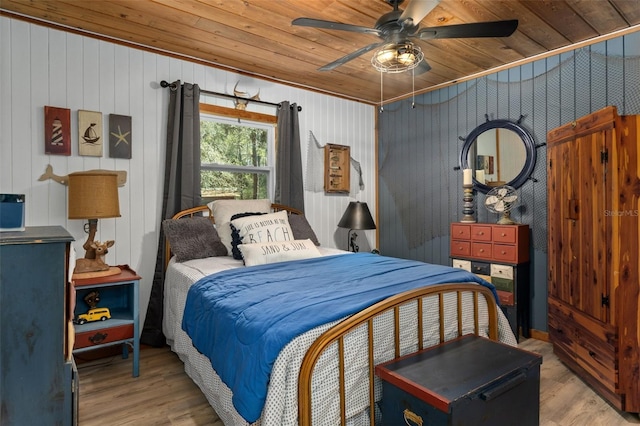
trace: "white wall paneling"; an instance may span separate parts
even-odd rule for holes
[[[287,100],[302,106],[300,125],[304,165],[306,161],[308,135],[311,130],[324,143],[338,143],[351,146],[352,156],[362,163],[366,188],[355,196],[328,196],[323,193],[305,192],[306,214],[323,246],[346,248],[346,236],[336,226],[349,201],[356,199],[375,207],[375,108],[371,106],[237,74],[202,65],[0,16],[0,193],[26,193],[26,226],[57,225],[65,226],[76,239],[74,246],[79,256],[83,255],[82,244],[86,239],[82,221],[67,219],[67,188],[51,180],[37,181],[49,163],[57,175],[64,175],[76,171],[96,169],[125,170],[128,176],[126,185],[119,189],[121,218],[99,220],[98,239],[115,239],[116,243],[107,256],[108,264],[128,264],[141,274],[141,320],[143,324],[151,287],[162,204],[168,90],[158,86],[161,80],[196,83],[204,90],[232,93],[234,85],[239,82],[238,89],[253,94],[259,89],[261,99],[275,103]],[[103,118],[103,136],[107,141],[109,113],[132,116],[132,160],[108,158],[108,142],[101,157],[78,156],[77,110],[101,111]],[[45,105],[71,109],[72,156],[44,155],[44,109]],[[375,247],[375,231],[359,232],[361,245]]]

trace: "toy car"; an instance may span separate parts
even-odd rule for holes
[[[89,310],[86,314],[81,314],[77,316],[76,322],[81,325],[87,322],[98,321],[104,321],[111,318],[110,310],[107,308],[94,308]]]

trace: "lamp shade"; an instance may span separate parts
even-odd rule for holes
[[[350,202],[347,208],[338,224],[338,227],[356,230],[376,229],[376,226],[366,202]]]
[[[115,172],[98,171],[94,172],[78,172],[69,174],[68,179],[68,219],[95,219],[120,217],[117,175]]]

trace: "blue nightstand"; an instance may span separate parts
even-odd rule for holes
[[[123,351],[123,359],[128,357],[129,347],[133,348],[133,377],[139,377],[139,283],[141,277],[127,265],[122,265],[120,274],[103,277],[82,279],[75,280],[76,304],[74,311],[74,318],[89,311],[90,307],[85,301],[86,296],[93,292],[98,292],[100,301],[96,305],[101,308],[108,308],[111,317],[107,319],[88,322],[81,324],[75,323],[75,341],[73,353],[75,354],[97,349],[97,348],[121,344]]]

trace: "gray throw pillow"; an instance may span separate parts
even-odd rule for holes
[[[320,246],[320,242],[319,242],[315,233],[308,222],[305,216],[301,215],[293,214],[288,215],[289,224],[292,230],[295,239],[298,240],[310,239],[316,246]]]
[[[205,217],[194,217],[174,220],[170,219],[163,221],[163,229],[169,241],[172,253],[174,254],[178,262],[182,262],[193,259],[227,255],[227,249],[221,241],[215,228],[210,220]]]

